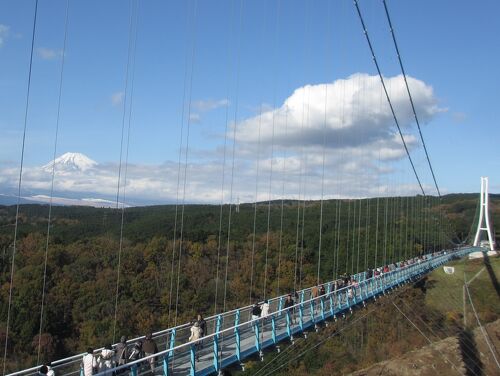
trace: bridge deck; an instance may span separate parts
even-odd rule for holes
[[[189,342],[190,324],[185,324],[154,333],[154,337],[161,351],[156,354],[101,373],[101,375],[110,375],[114,372],[130,372],[131,376],[151,374],[147,359],[155,357],[155,375],[207,375],[216,373],[220,369],[242,361],[246,358],[276,345],[281,341],[291,339],[296,335],[334,316],[342,314],[355,305],[362,304],[372,298],[425,273],[449,261],[454,257],[462,257],[478,248],[463,248],[458,250],[436,255],[427,255],[424,261],[414,263],[405,267],[395,269],[380,276],[365,279],[365,272],[352,276],[357,282],[353,285],[336,290],[333,281],[325,284],[325,294],[312,299],[310,288],[299,291],[299,298],[294,307],[284,310],[285,295],[270,300],[270,315],[251,321],[251,305],[207,318],[207,334],[199,345]],[[53,362],[52,367],[58,376],[83,375],[80,365],[83,354],[79,354],[72,357]],[[39,366],[14,373],[7,376],[26,376],[36,374]],[[128,341],[131,346],[141,337]],[[99,348],[95,354],[101,353]]]

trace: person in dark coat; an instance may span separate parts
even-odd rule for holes
[[[119,343],[117,344],[115,348],[116,356],[116,362],[118,366],[125,364],[126,364],[128,357],[129,353],[128,355],[127,342],[126,344],[127,338],[124,336],[122,336]]]
[[[289,307],[293,307],[295,304],[295,303],[291,294],[288,294],[285,300],[284,306],[284,310],[285,309],[291,308],[287,311],[289,311],[292,321],[293,322],[295,322],[294,313],[294,309]]]
[[[142,347],[145,357],[158,353],[158,348],[156,343],[152,337],[153,336],[150,332],[146,337]],[[156,357],[152,357],[148,359],[149,366],[150,364],[151,372],[154,374],[155,365]]]
[[[201,332],[201,337],[203,337],[207,334],[206,323],[206,322],[201,314],[198,314],[197,317],[197,321],[198,321]]]
[[[260,305],[257,303],[255,303],[252,308],[252,320],[254,320],[260,318],[262,311]]]

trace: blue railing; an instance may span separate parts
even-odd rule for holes
[[[424,260],[419,260],[404,267],[395,269],[387,273],[367,279],[364,272],[353,276],[354,284],[337,289],[334,281],[324,284],[326,294],[312,298],[311,287],[298,292],[299,301],[292,307],[283,309],[286,294],[269,300],[271,314],[251,321],[251,305],[207,318],[207,334],[201,341],[189,342],[190,323],[153,333],[161,352],[101,373],[99,375],[110,375],[114,372],[129,372],[131,376],[136,376],[150,372],[149,359],[155,358],[155,374],[167,376],[172,375],[207,375],[215,373],[229,365],[240,363],[246,358],[255,354],[263,355],[263,350],[277,346],[283,340],[294,340],[294,336],[303,333],[322,322],[343,314],[354,306],[360,304],[412,279],[428,272],[447,262],[454,257],[460,257],[479,249],[475,248],[464,248],[456,250],[428,256]],[[84,353],[56,361],[51,364],[57,376],[83,374],[80,365]],[[39,366],[13,373],[7,376],[25,376],[37,373]],[[131,345],[144,337],[139,337],[127,342]],[[101,348],[93,352],[98,357]]]

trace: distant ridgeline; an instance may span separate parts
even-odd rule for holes
[[[176,205],[127,208],[124,215],[123,242],[117,324],[119,334],[130,335],[143,334],[152,329],[166,328],[173,324],[172,301],[172,280],[179,278],[179,321],[190,320],[196,312],[213,313],[217,272],[222,281],[226,267],[226,251],[229,255],[227,295],[227,309],[249,303],[252,284],[254,293],[252,299],[263,297],[265,253],[268,249],[267,297],[316,283],[319,237],[320,201],[273,201],[270,207],[270,234],[267,238],[268,204],[241,204],[238,212],[232,211],[230,242],[227,246],[229,206],[222,207],[222,227],[219,235],[221,206],[215,205],[186,205],[184,211],[180,273],[177,277],[180,242],[180,206],[176,228]],[[122,210],[59,206],[52,208],[52,223],[47,266],[46,309],[42,336],[43,360],[50,360],[83,350],[88,346],[112,341],[121,214]],[[441,197],[403,197],[356,200],[328,200],[323,202],[322,246],[320,275],[324,282],[345,272],[352,273],[410,257],[417,254],[452,246],[449,239],[459,243],[469,236],[477,207],[477,194],[458,194]],[[36,360],[32,356],[37,350],[44,257],[46,244],[48,205],[22,205],[20,209],[9,342],[12,359],[6,370],[32,365]],[[0,206],[0,342],[4,340],[16,206]],[[500,195],[491,195],[491,216],[495,223],[500,223]],[[224,282],[218,282],[218,297],[223,296]],[[301,261],[298,270],[296,259]]]

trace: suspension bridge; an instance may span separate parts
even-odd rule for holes
[[[159,352],[95,371],[94,375],[218,375],[228,367],[245,367],[245,360],[264,357],[266,352],[281,351],[280,347],[334,322],[407,284],[414,282],[447,263],[474,254],[483,255],[485,244],[495,256],[494,229],[489,217],[487,179],[482,178],[478,219],[470,218],[471,232],[466,238],[456,236],[443,208],[441,192],[420,125],[416,81],[407,75],[387,2],[383,0],[381,6],[400,74],[395,80],[385,77],[361,3],[355,0],[352,9],[360,36],[373,63],[374,76],[359,75],[336,86],[328,84],[306,87],[279,110],[267,111],[261,104],[255,121],[238,119],[241,52],[244,1],[231,1],[233,19],[228,29],[235,40],[228,53],[228,76],[234,87],[233,104],[228,100],[221,102],[226,111],[220,172],[219,213],[213,220],[216,229],[208,235],[216,239],[212,315],[206,318],[206,331],[201,339],[190,340],[193,322],[179,323],[191,308],[183,307],[179,298],[189,241],[186,209],[189,205],[190,178],[204,171],[193,168],[190,140],[196,120],[192,90],[196,58],[199,48],[194,25],[201,22],[198,0],[192,0],[187,8],[187,24],[192,35],[186,51],[178,161],[172,171],[176,173],[174,222],[172,226],[168,273],[168,328],[151,330]],[[19,371],[7,370],[10,328],[15,317],[16,253],[23,228],[21,205],[30,101],[39,1],[35,0],[34,7],[21,155],[17,185],[17,201],[7,285],[3,376],[37,376],[41,366],[41,337],[44,332],[47,300],[47,275],[53,227],[53,209],[57,180],[69,175],[67,170],[58,175],[58,140],[71,6],[69,0],[65,2],[63,46],[59,74],[56,123],[52,163],[43,167],[50,177],[46,237],[43,253],[43,280],[41,288],[36,365]],[[123,255],[127,240],[126,217],[128,211],[126,188],[135,185],[128,182],[132,116],[140,4],[139,0],[130,0],[124,91],[117,103],[123,106],[116,183],[115,213],[120,218],[113,302],[112,342],[125,324],[118,317],[121,295],[124,289],[121,282]],[[376,146],[376,151],[359,160],[351,145],[338,155],[328,149],[342,137],[349,143],[362,145],[362,139],[375,136],[361,127],[349,129],[349,120],[368,108],[374,117],[381,111],[392,128]],[[250,155],[253,162],[250,208],[250,230],[236,239],[234,225],[240,212],[238,189],[247,188],[249,180],[243,179],[238,188],[238,144],[246,137],[255,141],[242,155]],[[57,376],[88,376],[81,362],[86,353],[79,353],[62,359],[52,360],[50,366]],[[248,273],[244,281],[249,290],[249,300],[229,301],[229,285],[239,274]],[[320,140],[308,145],[305,133],[313,116],[311,107],[320,108],[320,126],[313,130]],[[272,14],[274,44],[279,45],[282,3],[278,0]],[[309,205],[319,213],[312,221],[317,229],[308,246],[305,232]],[[384,171],[384,152],[398,174],[388,178],[385,184],[374,178],[375,174]],[[253,315],[254,303],[269,303],[267,315]],[[332,218],[325,218],[327,200],[337,197]],[[237,247],[247,247],[250,270],[241,267],[244,259]],[[394,99],[394,85],[405,94],[404,106]],[[296,139],[292,148],[278,143],[279,135],[283,140]],[[129,349],[146,337],[140,336],[126,341]],[[307,251],[311,251],[314,267],[305,268]],[[84,159],[85,169],[95,171],[95,162]],[[406,132],[406,122],[416,126],[415,136]],[[287,206],[293,207],[293,219],[286,220]],[[331,22],[332,7],[328,4],[327,27]],[[377,109],[367,99],[374,91]],[[326,176],[340,165],[336,178]],[[99,347],[91,354],[98,358],[104,348]],[[374,182],[375,188],[361,186],[368,174],[367,185]],[[472,242],[472,231],[477,219],[477,232]],[[411,121],[402,119],[402,113],[410,113]],[[306,14],[305,31],[312,26]],[[348,90],[356,91],[351,98],[344,97]],[[352,161],[356,172],[353,177],[349,166]],[[285,261],[292,271],[286,277]],[[414,142],[421,146],[418,158]],[[291,250],[288,260],[284,254],[287,247]],[[362,117],[369,127],[377,125]],[[348,101],[355,108],[347,113]],[[278,262],[270,262],[273,251]],[[279,239],[274,250],[273,235]],[[486,244],[481,235],[484,231],[488,239]],[[234,110],[234,118],[231,123],[230,110]],[[263,236],[259,244],[259,227]],[[268,119],[268,128],[261,126]]]

